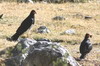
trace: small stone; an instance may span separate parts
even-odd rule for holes
[[[84,19],[92,19],[92,16],[85,16]]]
[[[45,26],[40,26],[37,31],[39,33],[50,33],[50,30]]]
[[[70,34],[68,35],[76,34],[76,33],[75,29],[70,29],[68,30],[64,31],[66,32],[61,33],[62,35],[65,34]]]
[[[55,20],[64,20],[66,19],[62,16],[57,16],[51,19]]]

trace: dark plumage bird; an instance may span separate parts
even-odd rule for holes
[[[93,36],[87,33],[86,34],[84,39],[81,43],[80,48],[80,52],[81,54],[80,59],[84,59],[88,53],[92,50],[92,45],[89,38],[91,38]]]
[[[31,28],[32,24],[34,24],[35,20],[35,14],[36,14],[35,10],[32,10],[27,18],[23,21],[19,27],[16,32],[11,38],[12,41],[16,41],[19,37],[21,35],[29,29]]]
[[[3,16],[3,15],[2,13],[0,16],[0,20]]]

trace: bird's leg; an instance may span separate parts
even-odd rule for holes
[[[26,37],[29,38],[30,36],[30,30],[29,32],[28,30],[27,35]]]
[[[31,27],[28,31],[27,36],[27,38],[31,38],[32,29]]]

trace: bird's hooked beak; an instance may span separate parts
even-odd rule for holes
[[[33,14],[37,14],[35,10],[33,13]]]
[[[37,14],[35,10],[32,12],[35,14]]]
[[[36,11],[35,14],[37,14]]]
[[[88,33],[86,33],[85,38],[93,38],[91,37],[93,36]]]
[[[90,35],[90,38],[92,38],[92,35]]]

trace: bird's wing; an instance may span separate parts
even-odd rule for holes
[[[89,53],[92,49],[92,45],[89,41],[89,43],[86,43],[86,52],[88,52]]]

